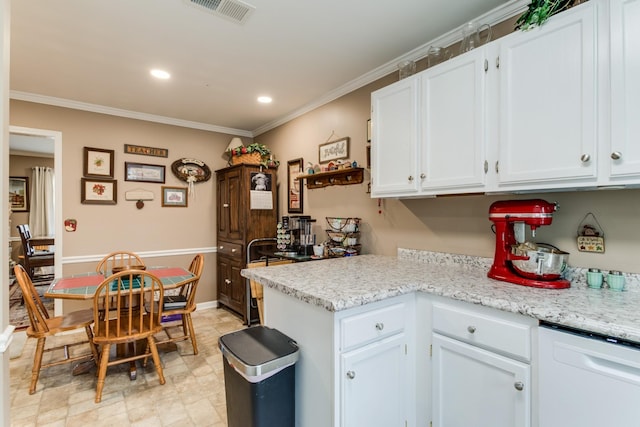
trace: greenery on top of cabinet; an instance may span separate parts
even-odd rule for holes
[[[547,19],[553,15],[580,3],[580,0],[532,0],[527,11],[520,16],[516,22],[515,29],[527,30],[543,24]]]

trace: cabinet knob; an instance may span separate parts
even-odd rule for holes
[[[230,279],[226,279],[224,280],[225,284],[226,284],[228,285],[232,283]]]
[[[234,248],[230,251],[233,253],[234,253],[238,250],[235,248]]]
[[[384,323],[379,322],[375,324],[375,326],[376,330],[381,331],[384,329]]]
[[[423,173],[421,173],[420,178],[424,180],[426,177],[427,176]]]
[[[524,389],[524,383],[520,381],[518,381],[514,383],[514,386],[516,390],[521,391]]]
[[[223,250],[224,248],[224,246],[220,245],[219,248],[219,250]]]
[[[471,325],[467,327],[467,331],[472,334],[475,333],[476,329],[476,327]]]
[[[411,182],[415,179],[414,178],[413,176],[408,176],[408,181]]]
[[[355,377],[355,372],[350,370],[351,371],[347,371],[346,376],[350,379],[354,379]]]
[[[224,203],[222,206],[225,208],[228,208],[229,206],[229,204],[228,203]]]
[[[610,157],[614,160],[618,160],[622,157],[622,153],[618,151],[613,151],[615,152],[612,152]]]
[[[584,163],[589,162],[591,158],[591,156],[590,155],[585,153],[580,158],[580,160]]]

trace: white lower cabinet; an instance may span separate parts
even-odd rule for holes
[[[433,426],[452,427],[486,426],[497,427],[521,427],[530,426],[530,366],[526,364],[474,346],[436,334],[433,335],[433,353],[432,366],[434,370],[432,400]]]
[[[450,302],[433,302],[432,365],[432,427],[462,427],[477,426],[506,427],[528,427],[532,425],[532,407],[533,387],[531,363],[532,347],[532,331],[536,326],[536,320],[473,305],[454,301]]]
[[[393,337],[341,354],[341,390],[342,426],[362,426],[373,427],[404,426],[407,419],[408,411],[407,404],[410,400],[407,395],[409,391],[406,383],[408,368],[407,364],[406,343],[406,338],[404,334],[398,334]]]

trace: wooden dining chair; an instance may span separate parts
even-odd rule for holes
[[[195,277],[178,288],[179,290],[178,295],[165,296],[163,303],[163,316],[166,318],[174,316],[180,316],[180,324],[173,321],[168,322],[163,325],[163,330],[168,339],[158,341],[158,344],[190,340],[193,348],[194,355],[198,354],[197,342],[195,332],[191,315],[196,309],[195,297],[197,288],[204,266],[204,256],[198,253],[191,262],[189,270]],[[184,301],[184,306],[173,307],[169,306],[172,301],[179,301],[180,306]],[[176,335],[174,328],[182,328],[182,335]]]
[[[32,281],[45,281],[50,282],[54,275],[50,273],[42,274],[36,274],[36,268],[45,267],[50,267],[54,266],[54,260],[55,254],[53,251],[45,250],[37,250],[32,246],[31,241],[32,236],[28,224],[19,224],[17,227],[20,237],[23,251],[23,253],[20,257],[20,261]]]
[[[77,311],[61,316],[51,317],[46,309],[25,269],[20,265],[16,265],[13,270],[22,291],[30,323],[26,331],[28,337],[36,338],[37,342],[33,365],[29,394],[33,394],[35,392],[40,370],[45,368],[86,359],[93,357],[96,362],[98,358],[98,351],[93,342],[93,336],[91,326],[94,320],[92,309]],[[81,328],[85,329],[87,340],[78,341],[68,344],[45,348],[46,338],[64,332]],[[48,363],[42,365],[43,353],[63,349],[64,358],[51,359]],[[71,356],[69,350],[73,346],[88,344],[91,352]]]
[[[132,252],[126,251],[115,251],[107,255],[100,261],[96,267],[96,272],[101,273],[105,276],[111,274],[114,267],[137,266],[143,266],[145,265],[140,256]]]
[[[162,330],[161,322],[162,306],[153,303],[156,296],[161,301],[164,295],[163,287],[159,278],[148,271],[138,270],[126,270],[112,275],[104,280],[97,288],[93,300],[94,322],[93,336],[94,343],[100,346],[100,354],[95,402],[100,403],[108,366],[143,359],[145,366],[149,356],[152,358],[161,384],[166,384],[155,340],[154,335]],[[131,352],[120,357],[116,351],[115,359],[111,359],[110,351],[112,344],[125,345],[133,342]],[[136,348],[135,343],[146,339],[146,345],[141,345]]]

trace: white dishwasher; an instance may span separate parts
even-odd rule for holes
[[[640,344],[630,342],[564,327],[543,323],[539,329],[539,413],[540,427],[640,427]]]

